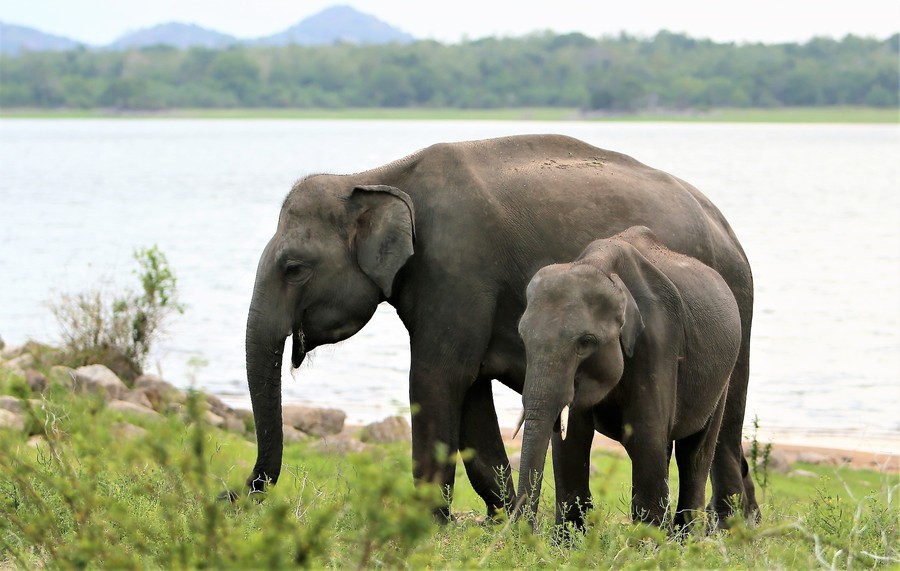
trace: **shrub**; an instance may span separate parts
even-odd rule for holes
[[[98,289],[73,294],[63,294],[48,305],[60,326],[64,350],[72,366],[100,363],[105,365],[127,380],[132,380],[142,373],[152,346],[161,336],[164,323],[174,313],[183,313],[183,306],[177,302],[177,281],[164,253],[155,246],[134,251],[139,268],[134,272],[141,282],[141,293],[127,290],[117,296]]]

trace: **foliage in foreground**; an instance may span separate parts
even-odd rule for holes
[[[25,434],[0,430],[0,566],[62,568],[348,568],[352,567],[471,568],[587,567],[650,568],[748,567],[752,568],[875,567],[900,563],[900,505],[898,476],[836,468],[804,466],[817,477],[769,476],[763,523],[754,529],[737,520],[731,533],[692,534],[677,542],[657,529],[627,523],[628,461],[609,453],[595,453],[594,464],[599,468],[592,481],[596,504],[585,536],[554,533],[548,490],[544,495],[537,533],[506,521],[486,526],[476,518],[483,509],[460,469],[454,503],[457,520],[443,528],[432,522],[429,507],[436,498],[429,490],[412,486],[408,445],[387,446],[374,452],[339,456],[320,451],[314,442],[287,445],[282,479],[263,499],[240,497],[234,504],[215,499],[249,472],[254,444],[203,424],[200,407],[192,400],[185,418],[167,417],[165,421],[128,418],[147,431],[143,436],[123,437],[121,413],[109,412],[101,399],[72,396],[53,386],[40,405],[31,404],[30,445]],[[0,371],[0,392],[24,392],[22,380]]]

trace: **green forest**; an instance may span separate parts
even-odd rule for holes
[[[0,108],[155,110],[190,108],[343,108],[347,107],[492,109],[518,107],[565,107],[591,111],[630,112],[653,109],[757,108],[827,106],[897,107],[900,84],[897,34],[883,40],[848,36],[840,40],[817,38],[801,44],[733,44],[694,39],[681,34],[662,32],[649,39],[624,35],[595,39],[579,34],[539,34],[516,38],[490,38],[449,45],[426,40],[404,45],[352,45],[265,47],[247,45],[221,50],[197,48],[182,50],[161,46],[121,52],[86,50],[33,53],[0,57]]]

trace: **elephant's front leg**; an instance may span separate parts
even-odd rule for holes
[[[455,477],[456,455],[459,448],[459,432],[461,416],[461,396],[457,399],[450,388],[435,371],[427,376],[421,369],[411,373],[410,386],[410,398],[412,414],[412,446],[413,476],[417,485],[435,484],[439,487],[443,498],[434,509],[435,518],[442,524],[450,520],[450,505]]]
[[[493,518],[499,510],[504,509],[510,513],[515,494],[509,462],[503,442],[495,409],[490,379],[483,378],[476,381],[468,391],[464,401],[460,431],[460,449],[472,451],[470,455],[466,457],[465,466],[472,487],[486,503],[488,517]]]
[[[643,431],[638,428],[640,422],[634,422],[634,431],[625,446],[632,463],[632,520],[659,526],[665,521],[669,508],[668,461],[671,444],[657,431]]]
[[[584,517],[593,504],[589,486],[590,466],[590,454],[594,433],[593,421],[589,409],[575,410],[570,415],[565,439],[558,433],[554,433],[552,440],[552,452],[556,497],[556,525],[571,523],[578,529],[584,529]]]
[[[412,360],[410,372],[410,399],[412,410],[412,450],[414,478],[418,484],[432,483],[439,486],[444,499],[435,509],[435,515],[439,521],[446,522],[450,517],[450,505],[455,477],[456,457],[459,450],[463,405],[467,392],[472,385],[478,373],[478,357],[472,360],[472,355],[480,356],[484,351],[483,346],[478,350],[462,343],[452,345],[456,350],[451,353],[446,350],[447,345],[436,346],[432,343],[417,343],[418,339],[412,339]]]

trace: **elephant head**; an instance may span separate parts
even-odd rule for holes
[[[297,183],[282,206],[276,232],[267,245],[259,261],[246,329],[246,366],[258,446],[257,462],[247,482],[252,491],[261,491],[267,482],[276,482],[281,469],[283,438],[281,400],[281,366],[285,339],[292,334],[291,362],[294,368],[299,367],[308,352],[320,345],[341,341],[355,334],[369,321],[379,303],[395,294],[394,278],[413,253],[415,212],[410,197],[397,188],[381,185],[340,185],[341,177],[315,176]]]
[[[529,518],[536,516],[546,453],[554,430],[565,440],[571,410],[582,412],[602,400],[622,377],[625,356],[631,357],[643,326],[642,317],[633,296],[617,274],[609,275],[586,262],[546,266],[533,277],[526,290],[527,306],[519,324],[519,332],[526,349],[527,369],[523,395],[523,418],[525,425],[520,466],[518,506],[522,509],[527,501]]]

